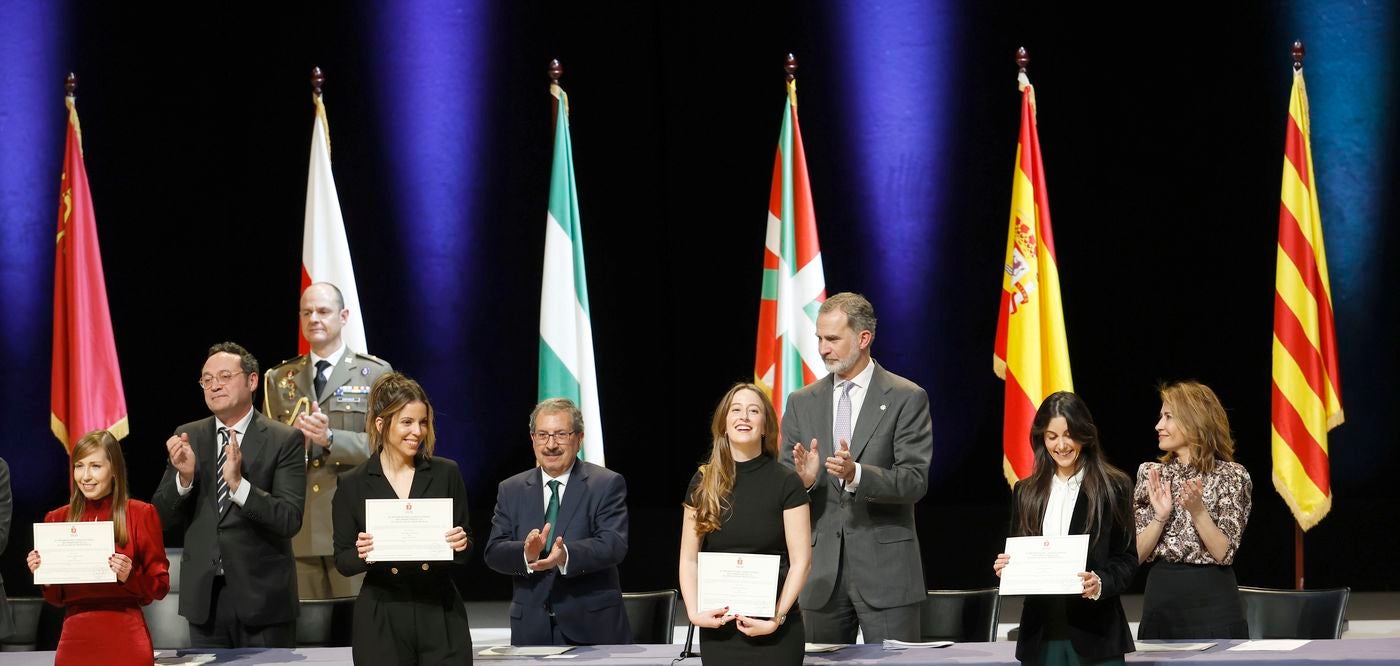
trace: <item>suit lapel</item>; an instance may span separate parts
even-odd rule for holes
[[[555,536],[564,536],[564,527],[570,525],[573,517],[580,505],[586,502],[588,486],[587,482],[588,474],[584,467],[583,461],[576,461],[563,497],[557,519],[559,523],[555,530]]]
[[[410,489],[409,498],[419,498],[426,497],[426,491],[432,480],[432,468],[428,459],[425,455],[416,463],[414,477]]]
[[[1088,502],[1082,482],[1078,490],[1068,532],[1070,535],[1092,533],[1086,526]]]
[[[833,489],[841,490],[839,479],[826,473],[825,466],[825,459],[834,455],[836,443],[834,439],[834,418],[833,401],[835,382],[835,373],[828,373],[819,383],[820,388],[817,392],[822,416],[820,421],[821,429],[818,434],[820,454],[819,473],[827,478]]]
[[[519,500],[525,503],[524,512],[520,514],[524,519],[524,524],[520,525],[521,534],[527,534],[532,530],[544,526],[544,505],[543,494],[544,472],[537,467],[525,478],[525,495]]]
[[[886,396],[889,387],[884,377],[884,370],[876,363],[870,384],[866,389],[866,394],[852,436],[853,440],[850,444],[852,460],[859,460],[864,449],[870,440],[885,414]]]

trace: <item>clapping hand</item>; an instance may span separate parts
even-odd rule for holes
[[[1169,481],[1165,482],[1161,481],[1160,467],[1156,467],[1150,471],[1147,482],[1148,493],[1155,519],[1160,523],[1165,523],[1170,516],[1173,504],[1172,494]]]
[[[848,441],[841,439],[833,456],[827,458],[825,464],[828,474],[839,478],[847,484],[853,483],[855,478],[855,463],[852,461]]]
[[[168,456],[171,465],[176,469],[179,474],[181,484],[186,487],[192,486],[196,462],[195,454],[190,446],[187,432],[169,438],[166,443]]]
[[[564,548],[564,542],[562,537],[556,537],[549,553],[547,557],[530,562],[529,566],[532,571],[539,572],[545,571],[567,564],[567,552]]]
[[[814,438],[809,449],[799,442],[795,443],[793,447],[793,457],[794,467],[805,488],[810,488],[815,484],[817,475],[820,468],[820,462],[818,458],[818,440]]]
[[[329,420],[327,415],[321,411],[318,403],[312,402],[310,406],[310,411],[298,414],[295,427],[304,434],[305,445],[309,448],[312,443],[324,447],[328,445],[329,427]]]
[[[1184,481],[1181,493],[1181,501],[1182,505],[1191,516],[1195,517],[1199,516],[1206,511],[1202,498],[1203,488],[1203,480],[1199,478]]]
[[[242,479],[241,468],[241,447],[238,442],[238,435],[236,431],[229,429],[229,442],[225,444],[226,456],[225,464],[221,472],[231,497],[236,492]]]

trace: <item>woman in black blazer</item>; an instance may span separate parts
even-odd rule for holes
[[[1138,564],[1131,511],[1133,484],[1127,475],[1105,461],[1091,414],[1081,398],[1071,392],[1058,392],[1045,399],[1033,420],[1031,441],[1036,463],[1032,475],[1015,484],[1010,533],[1014,536],[1055,536],[1089,533],[1090,543],[1085,571],[1079,574],[1084,587],[1081,596],[1038,595],[1025,598],[1015,656],[1027,664],[1123,664],[1123,655],[1135,648],[1119,596],[1132,582]],[[1010,557],[1002,552],[993,565],[999,578]]]
[[[451,460],[432,456],[434,444],[433,410],[421,385],[400,373],[387,373],[374,382],[368,398],[367,426],[372,455],[366,462],[341,477],[333,503],[333,543],[336,568],[345,576],[366,572],[364,584],[354,606],[352,652],[355,664],[471,664],[472,651],[465,607],[448,571],[467,562],[470,545],[466,491],[458,466]],[[365,531],[365,499],[453,498],[454,526],[443,537],[454,552],[452,560],[427,562],[375,561],[373,535]]]

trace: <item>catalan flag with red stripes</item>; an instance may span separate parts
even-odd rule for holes
[[[1014,175],[1008,238],[994,356],[994,372],[1005,381],[1004,425],[1003,429],[1004,473],[1010,485],[1030,475],[1035,464],[1030,441],[1031,422],[1042,401],[1053,392],[1073,390],[1046,184],[1037,131],[1034,90],[1023,71],[1019,78],[1022,94],[1020,131]]]
[[[780,419],[790,394],[826,375],[826,370],[817,347],[815,325],[818,309],[826,297],[823,264],[819,245],[812,197],[798,119],[795,79],[787,82],[783,120],[774,166],[765,243],[762,287],[754,373],[755,383],[769,394]]]
[[[1272,359],[1272,448],[1274,485],[1292,511],[1302,529],[1307,530],[1319,522],[1331,508],[1332,490],[1330,485],[1328,431],[1344,421],[1341,402],[1339,370],[1332,304],[1311,148],[1308,102],[1301,66],[1294,71],[1285,144],[1277,252]]]

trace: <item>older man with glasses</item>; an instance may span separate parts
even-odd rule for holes
[[[632,643],[631,634],[622,600],[617,565],[624,559],[628,546],[628,518],[625,481],[619,474],[577,458],[585,434],[582,413],[572,401],[555,397],[539,403],[530,414],[529,431],[538,467],[510,477],[499,485],[491,533],[484,556],[489,568],[512,577],[513,593],[510,615],[512,645],[576,645]]]
[[[240,345],[228,341],[211,347],[197,383],[213,416],[180,426],[167,441],[168,465],[153,499],[166,533],[183,530],[184,552],[181,568],[179,613],[189,621],[192,645],[197,648],[294,647],[298,597],[291,539],[301,526],[306,482],[302,432],[254,411],[252,398],[259,384],[258,361]]]

